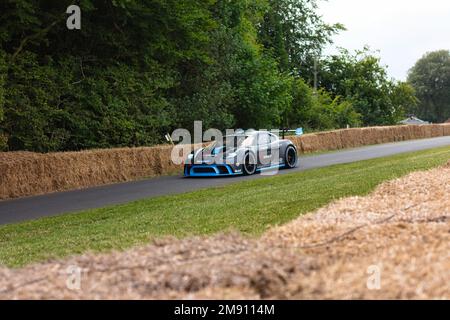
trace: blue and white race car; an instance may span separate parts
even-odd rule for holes
[[[215,141],[208,146],[194,151],[190,154],[186,160],[184,168],[184,175],[190,177],[222,176],[243,175],[251,175],[261,171],[282,168],[293,168],[297,166],[298,158],[297,149],[292,141],[285,139],[281,139],[276,135],[267,131],[251,131],[253,132],[241,133],[225,136],[222,141]]]

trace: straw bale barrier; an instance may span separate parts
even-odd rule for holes
[[[0,152],[0,199],[6,199],[102,185],[136,180],[151,177],[170,174],[181,171],[181,166],[173,164],[171,160],[172,147],[167,145],[151,147],[106,149],[75,152],[62,152],[45,154],[29,152]],[[435,125],[375,127],[367,128],[355,128],[308,134],[298,137],[290,137],[301,153],[342,149],[382,143],[443,136],[450,136],[450,124],[437,124]]]
[[[145,177],[150,177],[169,174],[180,168],[171,162],[171,146],[158,146],[156,147],[108,149],[73,152],[50,153],[44,154],[28,152],[8,152],[0,153],[0,199],[12,198],[95,186],[141,179]]]

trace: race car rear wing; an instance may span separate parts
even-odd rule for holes
[[[285,139],[286,133],[293,133],[297,136],[300,136],[304,134],[303,128],[298,128],[294,130],[292,129],[283,128],[285,129],[280,129],[280,132],[283,139]]]

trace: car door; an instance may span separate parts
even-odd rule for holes
[[[281,158],[282,156],[280,153],[280,141],[279,137],[271,133],[269,133],[271,156],[271,161],[272,161],[271,165],[274,166],[279,164],[283,162]]]
[[[266,167],[271,165],[272,161],[272,150],[271,146],[270,137],[268,133],[260,133],[259,132],[257,142],[258,140],[258,162],[260,165],[260,167]]]

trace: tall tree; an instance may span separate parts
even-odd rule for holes
[[[197,0],[114,0],[84,0],[76,1],[82,9],[82,30],[71,31],[66,28],[66,8],[75,1],[30,0],[7,0],[0,3],[0,43],[7,62],[4,102],[5,119],[1,124],[1,130],[9,136],[8,145],[10,150],[20,149],[46,151],[100,147],[146,145],[160,142],[162,135],[174,127],[175,111],[168,98],[168,91],[181,83],[180,67],[190,63],[207,60],[209,33],[214,24],[209,10],[213,1]]]
[[[364,125],[372,125],[395,124],[404,116],[406,109],[415,105],[415,101],[413,91],[407,84],[402,83],[398,83],[389,78],[385,67],[381,65],[380,58],[371,52],[367,47],[353,54],[342,48],[340,53],[331,56],[321,61],[320,79],[320,86],[331,92],[335,96],[340,96],[351,101],[357,112],[361,114]]]
[[[409,111],[424,119],[435,122],[443,122],[450,118],[450,50],[441,50],[439,51],[431,52],[424,55],[415,65],[410,71],[408,77],[408,81],[415,89],[417,97],[420,101],[417,107],[409,109]]]
[[[5,88],[6,73],[7,67],[5,59],[5,55],[3,51],[1,49],[0,51],[0,151],[6,150],[7,146],[7,138],[5,132],[4,132],[2,124],[4,120],[4,108],[5,92]]]
[[[291,100],[290,91],[290,76],[279,71],[277,63],[274,58],[267,54],[265,49],[259,42],[257,35],[257,28],[267,8],[266,0],[238,0],[234,1],[218,0],[212,8],[213,17],[216,23],[216,27],[211,33],[209,56],[211,60],[206,63],[191,65],[188,72],[184,73],[184,85],[177,90],[180,125],[189,128],[194,120],[203,120],[205,126],[223,129],[231,127],[254,128],[267,128],[278,127],[281,123],[281,116]]]
[[[345,28],[340,24],[326,24],[318,12],[318,4],[320,0],[269,0],[269,8],[265,14],[262,22],[259,27],[259,37],[262,44],[267,48],[272,51],[273,56],[278,60],[282,71],[288,71],[294,75],[300,76],[312,83],[313,67],[315,59],[320,57],[323,49],[326,45],[332,42],[332,36]]]

